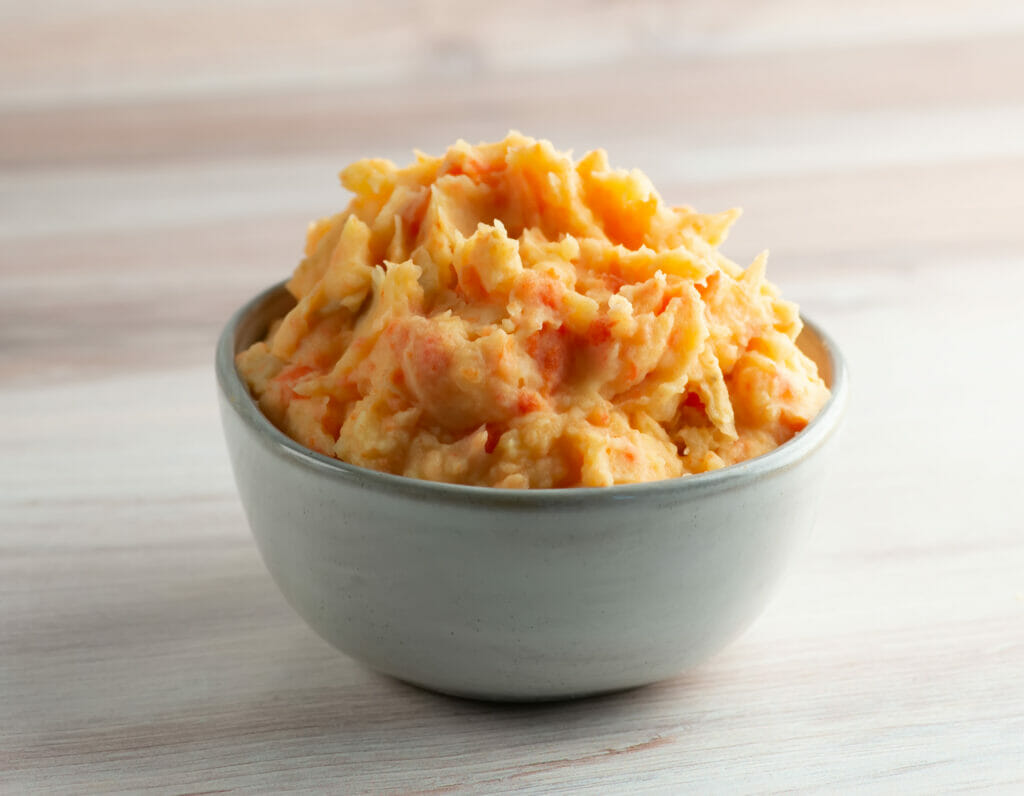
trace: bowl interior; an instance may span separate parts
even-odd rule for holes
[[[830,349],[825,339],[817,328],[810,325],[806,323],[795,341],[797,345],[803,353],[807,355],[817,366],[819,374],[827,386],[832,390],[834,383],[834,364]]]
[[[283,282],[261,294],[249,305],[241,311],[237,317],[234,334],[232,355],[236,355],[265,337],[271,324],[285,315],[296,305],[295,299],[285,288]]]

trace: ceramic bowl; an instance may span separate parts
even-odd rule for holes
[[[524,491],[440,484],[370,471],[317,454],[286,437],[262,415],[234,367],[234,355],[264,335],[270,322],[292,307],[292,300],[279,284],[250,301],[229,321],[218,344],[216,363],[224,428],[241,500],[265,564],[289,603],[325,640],[373,669],[427,688],[456,695],[495,700],[532,700],[576,697],[665,680],[708,658],[740,633],[761,612],[791,553],[810,531],[847,394],[844,365],[838,349],[820,329],[807,322],[799,344],[816,361],[833,395],[818,417],[794,439],[766,455],[713,472],[666,481],[610,487]]]

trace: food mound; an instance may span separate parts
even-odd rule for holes
[[[237,356],[238,367],[265,415],[286,434],[315,451],[370,469],[427,480],[508,488],[580,487],[652,481],[712,470],[765,453],[791,438],[815,416],[830,394],[812,363],[793,343],[801,327],[797,311],[765,278],[765,253],[744,270],[717,251],[739,210],[710,215],[664,204],[645,174],[610,169],[604,151],[593,151],[577,162],[546,143],[512,133],[502,142],[472,146],[460,141],[439,158],[421,155],[405,169],[379,159],[358,161],[341,172],[342,185],[355,194],[345,211],[310,225],[304,258],[286,286],[298,304],[259,342]]]

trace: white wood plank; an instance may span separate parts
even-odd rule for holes
[[[986,0],[975,2],[904,0],[850,4],[788,0],[764,6],[739,0],[701,5],[657,2],[591,4],[581,0],[555,5],[534,0],[512,4],[479,4],[468,0],[432,0],[428,2],[306,3],[300,8],[280,0],[246,3],[244,10],[230,2],[143,3],[113,2],[23,4],[7,0],[0,11],[0,96],[0,108],[59,104],[244,93],[272,86],[341,88],[362,85],[389,86],[426,79],[461,82],[470,76],[522,75],[616,64],[637,55],[701,57],[750,53],[774,53],[1003,35],[1024,30],[1024,9],[1015,0]]]

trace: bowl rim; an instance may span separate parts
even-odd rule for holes
[[[815,418],[791,439],[765,454],[712,471],[655,481],[607,486],[534,489],[517,489],[436,482],[372,470],[318,453],[287,436],[263,414],[237,369],[235,359],[239,328],[246,320],[269,304],[284,298],[286,281],[281,281],[260,292],[235,311],[221,333],[216,348],[215,365],[219,390],[223,401],[272,452],[326,475],[360,487],[432,501],[530,507],[549,506],[573,507],[585,503],[589,507],[629,500],[678,500],[696,493],[704,494],[738,487],[794,467],[823,446],[836,430],[845,412],[848,396],[848,376],[845,360],[834,340],[817,325],[800,313],[804,327],[817,337],[830,364],[832,373],[831,396]]]

